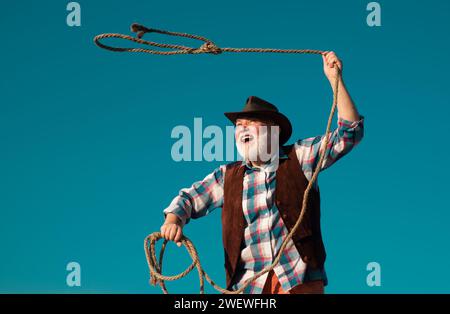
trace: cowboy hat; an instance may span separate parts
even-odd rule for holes
[[[279,141],[281,145],[285,144],[290,137],[292,132],[292,126],[289,120],[286,116],[279,112],[278,108],[272,104],[256,96],[248,97],[245,105],[242,111],[238,112],[225,112],[224,115],[234,124],[236,124],[236,120],[240,118],[258,118],[271,121],[280,127],[280,136]]]

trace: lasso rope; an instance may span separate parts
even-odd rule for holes
[[[137,33],[137,38],[126,35],[111,33],[98,35],[94,39],[95,44],[102,48],[112,51],[123,52],[139,52],[163,55],[186,54],[197,54],[206,53],[219,54],[223,52],[244,52],[267,53],[288,53],[311,54],[319,54],[324,55],[326,51],[305,49],[281,49],[259,48],[220,48],[207,38],[195,35],[184,33],[173,32],[149,28],[135,23],[131,25],[131,31]],[[164,281],[174,281],[186,276],[195,266],[198,270],[200,283],[200,293],[204,294],[204,278],[218,291],[225,294],[240,294],[253,281],[273,269],[278,263],[285,248],[300,224],[305,214],[309,193],[319,174],[325,156],[325,152],[328,145],[330,129],[337,103],[340,71],[338,66],[335,65],[335,77],[332,107],[328,120],[325,133],[324,141],[319,151],[320,156],[318,164],[308,185],[304,193],[301,212],[294,226],[284,240],[276,257],[272,264],[245,281],[242,287],[234,291],[224,289],[214,283],[202,267],[196,250],[191,240],[183,234],[181,242],[186,248],[193,261],[191,265],[184,271],[178,275],[170,276],[162,275],[162,264],[164,252],[168,240],[164,239],[160,252],[159,261],[157,260],[155,246],[157,241],[163,238],[160,232],[155,232],[147,236],[144,241],[144,248],[149,269],[150,275],[150,283],[155,286],[158,282],[165,294],[168,293]],[[148,41],[142,39],[143,35],[151,32],[174,36],[184,37],[199,40],[205,42],[198,48],[194,48],[185,46],[159,43]],[[168,51],[139,48],[126,48],[107,46],[99,41],[106,38],[119,38],[150,46],[172,49]]]

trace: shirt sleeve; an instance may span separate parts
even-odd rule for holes
[[[204,216],[216,208],[223,206],[223,197],[224,191],[223,186],[225,166],[220,166],[202,180],[193,183],[191,187],[181,189],[178,195],[174,198],[170,204],[163,212],[165,218],[168,213],[172,213],[178,216],[182,222],[183,226],[189,222],[191,218],[196,219]]]
[[[338,117],[337,127],[334,131],[329,133],[329,138],[323,162],[321,166],[321,171],[329,167],[338,160],[351,151],[354,147],[360,143],[364,135],[364,116],[360,115],[359,120],[355,121],[351,121]],[[320,157],[319,150],[324,143],[325,137],[324,135],[317,136],[298,140],[295,144],[295,150],[303,171],[308,180],[312,179],[312,175],[316,168]]]

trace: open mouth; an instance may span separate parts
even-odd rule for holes
[[[254,139],[254,137],[250,134],[245,134],[241,136],[240,141],[243,143],[248,143]]]

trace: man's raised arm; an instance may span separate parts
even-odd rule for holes
[[[360,143],[364,135],[364,116],[359,114],[343,82],[342,76],[340,76],[339,81],[337,105],[338,113],[338,126],[334,131],[329,134],[328,144],[324,152],[325,156],[320,170],[326,169],[349,152]],[[306,177],[310,180],[319,160],[319,152],[323,147],[325,135],[316,136],[299,140],[295,143],[296,153]],[[323,58],[324,72],[334,90],[335,71],[334,67],[337,66],[342,70],[342,63],[333,52],[326,52]]]

